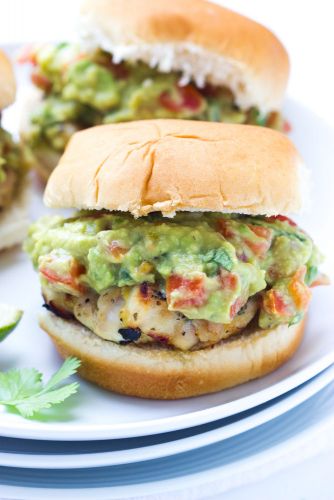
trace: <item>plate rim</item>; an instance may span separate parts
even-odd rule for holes
[[[294,409],[314,396],[334,381],[334,363],[332,365],[299,387],[295,388],[292,394],[287,393],[280,402],[273,400],[270,406],[230,424],[211,430],[197,433],[191,436],[158,444],[118,451],[75,454],[71,455],[51,454],[15,453],[0,452],[0,466],[27,468],[49,469],[80,468],[80,469],[129,464],[169,457],[204,447],[237,436],[271,421]],[[75,459],[79,460],[80,464]]]

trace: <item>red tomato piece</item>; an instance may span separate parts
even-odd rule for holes
[[[223,289],[234,291],[236,290],[239,282],[239,279],[237,275],[227,271],[221,268],[220,273],[220,281]]]
[[[227,239],[230,239],[234,237],[235,236],[235,232],[231,229],[231,226],[227,220],[223,219],[219,219],[218,222],[218,226],[217,230]]]
[[[270,246],[270,242],[254,242],[250,240],[246,239],[245,238],[245,243],[254,254],[259,257],[264,256],[265,254],[268,250]]]
[[[267,220],[272,221],[278,220],[279,221],[284,222],[288,222],[291,226],[296,227],[297,225],[295,222],[288,217],[282,215],[278,215],[276,216],[272,216],[267,218]]]
[[[272,233],[271,229],[265,227],[252,224],[248,224],[248,226],[251,230],[253,232],[258,236],[262,238],[269,239],[271,238],[272,234]]]
[[[37,71],[34,71],[31,75],[31,80],[33,84],[44,91],[46,91],[50,90],[51,86],[52,85],[50,80],[46,77]]]
[[[63,284],[72,288],[77,291],[81,292],[85,289],[79,282],[78,284],[77,278],[85,271],[83,266],[82,266],[75,261],[72,266],[69,274],[62,276],[57,273],[51,269],[47,268],[40,268],[39,270],[42,275],[50,282]]]
[[[239,296],[231,306],[230,309],[230,316],[232,320],[236,314],[237,314],[244,304],[246,302],[240,297]]]
[[[324,285],[328,285],[330,284],[330,280],[329,277],[322,273],[319,273],[317,277],[315,279],[310,285],[312,287],[320,286]]]
[[[270,314],[276,314],[282,316],[288,315],[288,307],[284,300],[282,296],[278,291],[271,289],[264,294],[263,301],[263,306],[266,311]]]
[[[161,105],[170,111],[175,112],[179,112],[185,109],[196,111],[201,107],[203,100],[201,95],[192,85],[188,85],[183,87],[177,87],[178,93],[178,97],[176,101],[168,91],[163,92],[159,97],[159,101]]]
[[[288,289],[297,309],[303,312],[307,307],[311,297],[311,292],[308,286],[304,283],[304,279],[306,271],[306,266],[301,266],[294,275],[289,285]]]
[[[172,304],[176,308],[180,308],[201,307],[207,300],[207,294],[204,288],[203,279],[200,277],[192,279],[188,279],[178,275],[172,275],[168,278],[166,286],[167,298],[168,303]],[[176,300],[171,297],[172,292],[176,290],[179,292],[180,295]]]
[[[283,131],[284,133],[288,133],[292,131],[292,127],[289,121],[285,120],[284,119],[283,126]]]

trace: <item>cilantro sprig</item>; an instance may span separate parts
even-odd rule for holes
[[[54,373],[45,385],[43,383],[43,374],[34,368],[12,369],[6,372],[0,372],[0,405],[16,409],[24,418],[30,418],[36,413],[43,409],[47,409],[54,405],[59,404],[78,391],[79,384],[76,382],[65,385],[60,385],[63,381],[75,373],[80,366],[80,362],[77,358],[71,357],[66,359],[58,371]]]

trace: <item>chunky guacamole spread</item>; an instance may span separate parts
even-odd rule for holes
[[[256,108],[241,110],[235,104],[233,94],[226,88],[219,88],[208,85],[203,88],[198,88],[192,83],[185,86],[179,86],[180,74],[176,72],[162,73],[141,62],[113,64],[111,54],[102,51],[86,54],[79,46],[64,43],[53,46],[49,45],[29,52],[23,59],[32,62],[34,66],[32,77],[33,83],[43,91],[43,100],[31,115],[31,126],[27,138],[34,149],[50,148],[61,153],[74,131],[99,124],[154,118],[174,118],[236,123],[256,124],[276,128],[281,128],[281,119],[278,113],[272,113],[262,117]]]
[[[20,179],[23,169],[21,152],[19,147],[13,140],[8,132],[0,127],[0,210],[8,206],[12,200],[18,187]]]
[[[56,216],[42,218],[31,227],[26,249],[40,274],[44,296],[48,306],[65,317],[74,317],[105,338],[116,341],[132,335],[131,341],[147,340],[162,341],[184,349],[196,345],[172,341],[161,328],[166,324],[166,329],[175,330],[169,322],[181,321],[183,338],[191,327],[199,345],[217,341],[238,329],[254,319],[262,329],[282,324],[293,324],[301,320],[306,310],[310,296],[309,287],[318,276],[319,255],[310,237],[288,218],[278,216],[272,218],[214,214],[180,213],[173,219],[167,219],[155,214],[144,218],[136,219],[122,213],[82,212],[69,220]],[[160,321],[148,325],[148,313],[141,319],[141,310],[150,304],[150,314],[153,310],[150,301],[160,308],[155,312]],[[213,338],[202,338],[198,330],[213,331]],[[111,329],[117,323],[116,336],[108,333],[107,321],[112,322]],[[115,308],[120,311],[116,319],[109,319]]]

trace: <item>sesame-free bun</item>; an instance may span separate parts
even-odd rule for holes
[[[51,175],[43,198],[47,206],[59,208],[100,209],[127,211],[137,217],[159,210],[166,216],[173,216],[176,211],[215,211],[225,213],[241,213],[255,215],[275,215],[298,211],[301,204],[300,179],[302,164],[296,149],[286,136],[266,128],[255,126],[176,120],[147,120],[99,126],[75,133],[58,165]]]
[[[258,23],[218,5],[202,0],[87,0],[83,3],[80,27],[83,39],[92,47],[99,47],[113,54],[114,61],[129,60],[134,61],[141,60],[163,72],[180,71],[183,76],[181,81],[185,83],[193,79],[199,87],[207,82],[219,86],[227,86],[233,91],[238,105],[243,109],[256,105],[263,113],[280,109],[286,86],[289,72],[289,61],[286,51],[275,35]]]
[[[77,322],[62,319],[51,313],[45,313],[40,318],[40,325],[50,336],[61,356],[77,356],[82,362],[79,372],[82,377],[108,390],[137,397],[156,399],[179,399],[219,391],[265,375],[278,368],[294,354],[302,339],[304,327],[303,322],[293,326],[282,325],[271,330],[252,330],[206,349],[185,352],[162,348],[139,347],[132,344],[122,346],[102,339]]]
[[[14,99],[15,99],[16,87],[15,79],[12,65],[7,56],[0,50],[0,111],[9,105],[13,103]]]

